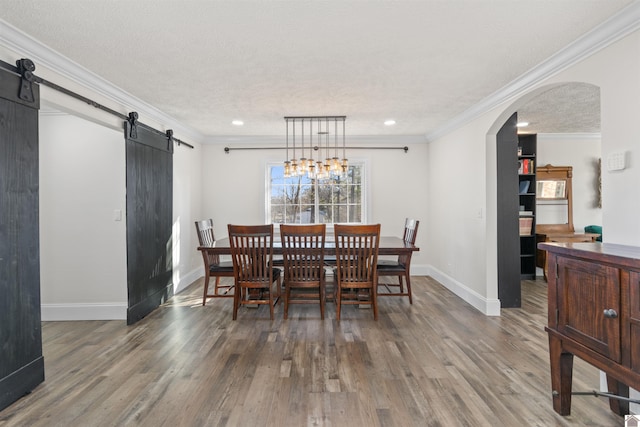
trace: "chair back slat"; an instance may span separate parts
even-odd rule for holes
[[[405,222],[405,226],[403,238],[404,242],[409,244],[414,245],[416,240],[418,229],[420,221],[415,219],[407,218]],[[402,255],[398,257],[398,262],[401,264],[405,264],[412,255]]]
[[[195,225],[199,242],[199,246],[214,246],[215,242],[214,227],[212,218],[207,220],[195,221]],[[219,255],[210,253],[206,251],[202,251],[203,257],[207,266],[216,265],[216,266],[220,264],[220,259]]]
[[[236,320],[239,307],[243,305],[256,305],[269,304],[270,319],[274,320],[274,307],[280,297],[281,277],[280,270],[273,267],[273,224],[263,225],[238,225],[228,224],[228,231],[233,267],[236,290],[234,297],[233,320]]]
[[[334,227],[336,243],[336,257],[337,271],[340,276],[340,280],[347,282],[375,282],[375,277],[379,246],[380,232],[380,225],[337,225]]]
[[[320,281],[323,273],[325,240],[326,236],[326,224],[308,225],[283,225],[279,227],[282,243],[285,280],[291,283],[316,282]]]
[[[334,271],[336,286],[336,320],[340,322],[341,304],[372,304],[374,320],[378,319],[377,298],[377,264],[380,236],[380,224],[370,225],[343,225],[338,224],[334,226],[336,249],[336,267]],[[365,302],[362,298],[368,297]]]
[[[234,271],[237,281],[258,286],[263,283],[267,288],[273,281],[271,264],[273,256],[273,225],[233,225],[229,224],[228,228],[229,232],[230,247],[234,266]]]

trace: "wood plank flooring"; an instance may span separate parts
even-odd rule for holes
[[[624,420],[609,411],[607,400],[590,396],[573,396],[572,416],[562,417],[554,412],[551,404],[547,337],[543,329],[546,319],[546,283],[539,281],[523,281],[523,308],[502,310],[502,317],[486,317],[429,277],[412,277],[414,304],[410,306],[406,297],[380,297],[380,318],[373,322],[371,310],[350,306],[344,307],[340,324],[335,321],[335,306],[327,303],[327,319],[320,321],[318,306],[293,305],[288,320],[282,320],[282,304],[277,305],[276,320],[270,322],[268,307],[240,309],[237,321],[231,321],[232,299],[216,299],[201,307],[202,280],[197,281],[137,324],[129,327],[122,321],[43,322],[43,334],[46,380],[37,389],[0,413],[0,426],[417,426],[623,426]],[[576,358],[574,370],[574,390],[587,391],[599,388],[598,370]]]

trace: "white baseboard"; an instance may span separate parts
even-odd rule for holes
[[[410,272],[411,276],[429,276],[432,270],[429,265],[416,264],[412,264],[414,265],[411,265]]]
[[[201,267],[196,268],[189,272],[183,275],[176,274],[174,269],[174,294],[181,292],[195,281],[204,276],[204,269],[201,265]]]
[[[483,313],[488,316],[500,316],[500,301],[497,299],[488,299],[442,272],[430,266],[428,267],[429,273],[425,274],[432,277],[456,295]]]
[[[102,320],[126,320],[127,303],[89,303],[71,304],[41,304],[42,321]],[[431,276],[445,287],[483,313],[488,316],[500,316],[500,302],[496,299],[487,299],[445,274],[429,265],[413,265],[410,274],[418,276]],[[180,292],[204,275],[202,268],[197,268],[182,276],[179,276],[174,288],[174,293]]]
[[[91,320],[127,320],[127,302],[122,303],[77,303],[55,304],[41,304],[41,313],[42,321],[68,321]]]
[[[78,303],[44,304],[41,305],[41,321],[70,321],[93,320],[127,320],[127,302],[121,303]],[[174,284],[174,294],[183,290],[192,283],[205,275],[202,268],[197,268],[182,276],[174,275],[174,280],[179,279]]]

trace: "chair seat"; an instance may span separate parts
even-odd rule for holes
[[[273,271],[272,276],[273,274],[273,279],[274,281],[280,278],[282,274],[282,270],[278,269],[280,268],[273,267],[272,269]],[[268,289],[269,289],[269,286],[265,286],[264,288],[260,287],[257,288]]]
[[[218,263],[220,264],[214,265],[210,265],[208,270],[212,273],[219,272],[233,272],[233,263],[230,261],[227,261],[223,262]]]
[[[271,262],[271,265],[274,266],[279,267],[283,267],[284,265],[284,261],[282,257],[274,257]]]
[[[388,271],[393,270],[403,271],[407,268],[406,267],[405,265],[394,260],[379,260],[377,264],[377,269],[380,270]]]

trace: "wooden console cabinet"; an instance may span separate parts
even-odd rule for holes
[[[629,387],[640,390],[640,248],[606,243],[540,243],[539,248],[547,251],[548,273],[548,326],[544,329],[548,332],[553,406],[555,411],[562,415],[570,415],[571,405],[573,355],[577,356],[606,373],[609,393],[628,397]],[[628,414],[628,402],[610,398],[610,408],[619,415]]]

